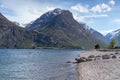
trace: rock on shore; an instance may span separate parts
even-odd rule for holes
[[[120,55],[120,51],[97,51],[93,50],[95,51],[88,51],[82,54],[82,53],[78,56],[81,57],[85,57],[87,58],[91,56],[90,55],[99,56],[97,57],[102,57],[101,59],[97,60],[88,61],[79,63],[78,66],[78,74],[79,72],[78,77],[78,79],[81,80],[120,80],[120,58],[119,59]],[[103,59],[106,58],[106,54],[107,55],[107,59]],[[108,56],[109,54],[109,58],[108,60]],[[92,56],[91,57],[93,58]],[[104,55],[104,58],[103,57]]]

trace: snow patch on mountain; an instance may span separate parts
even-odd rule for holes
[[[110,37],[108,38],[111,39],[118,37],[120,32],[120,28],[119,30],[113,31],[107,34],[106,37]]]
[[[14,21],[13,23],[19,26],[24,27],[27,25],[25,24]]]
[[[109,33],[105,36],[106,40],[108,43],[113,39],[115,39],[118,43],[120,46],[120,29],[119,29],[115,31],[113,31]]]
[[[55,9],[50,11],[45,13],[46,14],[40,15],[42,16],[30,24],[26,26],[26,28],[30,29],[28,28],[32,29],[36,29],[38,27],[42,26],[51,21],[51,19],[52,19],[56,16],[62,13],[63,12],[65,11],[58,8]],[[32,25],[33,26],[32,24],[35,24],[34,27],[31,28],[30,26]]]

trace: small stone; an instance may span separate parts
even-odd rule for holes
[[[115,54],[119,54],[117,51]]]
[[[90,56],[87,57],[89,58],[94,58],[95,56],[94,55],[90,55]]]
[[[93,61],[93,59],[91,58],[87,58],[86,61]]]

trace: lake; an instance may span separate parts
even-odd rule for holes
[[[76,64],[75,64],[65,63],[70,60],[73,60],[83,51],[79,50],[60,50],[42,49],[0,49],[0,80],[76,80],[76,74],[75,67],[76,69]]]

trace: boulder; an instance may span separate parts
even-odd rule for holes
[[[93,61],[93,58],[86,58],[86,61]]]
[[[110,55],[102,55],[102,59],[110,59]]]
[[[94,55],[90,55],[90,56],[87,57],[89,58],[95,58],[95,56]]]
[[[117,51],[115,54],[119,54]]]
[[[86,62],[86,57],[82,57],[74,59],[78,62],[76,63]]]
[[[95,57],[95,60],[101,60],[103,58],[99,55]]]
[[[110,58],[115,59],[118,57],[114,55]]]

